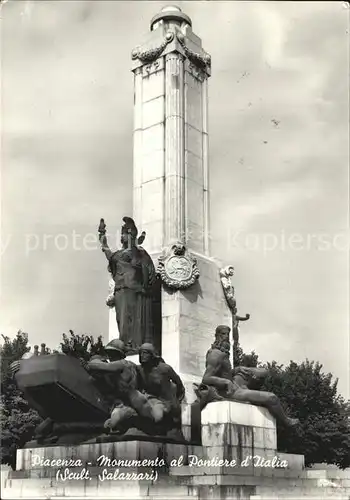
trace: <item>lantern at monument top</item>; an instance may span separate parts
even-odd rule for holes
[[[177,6],[173,5],[169,5],[162,8],[160,12],[153,17],[150,24],[150,30],[152,31],[159,27],[160,25],[165,23],[179,26],[180,27],[188,25],[188,26],[192,27],[192,22],[189,16],[182,12],[182,10]]]

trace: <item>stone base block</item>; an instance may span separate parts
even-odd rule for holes
[[[193,403],[196,398],[193,389],[193,382],[200,383],[202,375],[205,369],[205,355],[213,342],[215,330],[218,324],[231,325],[232,317],[226,302],[221,283],[219,273],[220,268],[215,261],[196,253],[197,263],[200,273],[198,281],[190,288],[176,291],[163,287],[162,292],[162,357],[172,366],[182,379],[186,388],[186,399],[189,404]]]
[[[265,408],[236,402],[224,401],[208,403],[201,414],[201,432],[202,444],[206,450],[213,448],[221,448],[221,454],[230,454],[230,448],[234,446],[238,450],[245,449],[249,455],[256,455],[258,450],[273,451],[277,450],[277,437],[275,420]]]
[[[198,500],[238,500],[246,500],[294,498],[322,498],[349,499],[350,489],[345,472],[337,483],[324,482],[325,471],[316,471],[296,470],[282,470],[269,467],[254,468],[252,472],[245,467],[210,467],[200,464],[196,465],[173,466],[158,476],[156,481],[150,480],[118,480],[108,479],[103,481],[97,476],[101,468],[90,468],[91,475],[90,479],[61,481],[56,477],[54,468],[24,470],[11,472],[6,471],[7,477],[2,477],[2,498],[71,498],[102,498],[146,500],[165,498],[169,500],[179,500],[192,497]],[[188,453],[202,457],[202,447],[189,447]],[[128,471],[135,472],[135,468]],[[128,472],[125,468],[120,470]]]
[[[252,496],[261,494],[263,499],[272,491],[285,494],[297,489],[303,497],[308,497],[310,492],[321,495],[326,489],[323,484],[324,478],[314,477],[305,470],[303,456],[278,453],[272,446],[273,430],[270,419],[262,420],[260,415],[258,422],[269,422],[268,427],[257,427],[235,423],[233,418],[227,422],[210,422],[208,416],[219,415],[219,421],[223,415],[210,408],[223,403],[210,403],[202,433],[203,445],[166,444],[158,442],[137,441],[85,444],[76,446],[52,447],[18,450],[17,455],[17,470],[9,472],[2,485],[2,498],[52,498],[56,497],[134,499],[166,498],[172,500],[194,497],[199,500],[240,499],[251,500]],[[83,474],[84,469],[89,471],[89,477],[63,479],[56,475],[60,467],[61,474],[68,467],[71,472]],[[235,415],[238,422],[242,422],[242,412],[232,412],[241,404],[229,402],[225,407],[226,416]],[[116,470],[123,474],[137,474],[131,480],[113,479]],[[185,427],[190,421],[190,408],[183,407],[183,420]],[[344,480],[339,486],[335,498],[339,498],[348,485]],[[157,478],[139,478],[138,474],[154,474],[156,470]],[[281,468],[277,462],[287,461],[287,467]],[[148,462],[126,464],[126,460]],[[69,460],[76,465],[63,464],[62,460]],[[157,465],[150,466],[149,460],[154,460]],[[226,459],[229,463],[219,463]],[[321,471],[314,471],[316,476]]]
[[[277,439],[275,429],[260,427],[257,428],[249,426],[226,423],[224,424],[210,424],[202,425],[202,442],[203,446],[225,446],[229,445],[233,446],[250,447],[256,449],[264,448],[271,450],[277,450]]]
[[[277,452],[279,453],[277,453],[279,460],[287,462],[287,466],[286,468],[290,470],[304,470],[305,468],[305,459],[304,455],[283,453]]]
[[[202,425],[224,423],[236,424],[245,426],[269,428],[276,431],[276,423],[275,418],[271,415],[267,409],[259,406],[255,406],[248,403],[244,403],[229,401],[219,401],[217,402],[210,403],[203,409],[201,419]]]
[[[253,475],[256,467],[258,477],[260,468],[270,469],[283,467],[282,460],[278,458],[277,447],[277,437],[275,420],[265,408],[236,402],[223,401],[208,404],[201,414],[201,437],[203,449],[203,457],[208,460],[223,460],[227,464],[234,461],[237,467],[244,467],[244,472]]]

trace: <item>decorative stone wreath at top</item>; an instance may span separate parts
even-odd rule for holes
[[[187,58],[195,65],[201,69],[204,70],[211,67],[211,58],[209,54],[206,54],[202,55],[195,52],[188,48],[185,44],[185,37],[182,32],[177,31],[176,35],[177,39],[182,47]]]
[[[158,58],[162,53],[167,45],[174,39],[174,33],[170,31],[167,32],[161,45],[157,47],[144,50],[137,48],[133,50],[131,56],[133,60],[138,59],[144,62],[151,62]]]
[[[135,48],[132,52],[131,56],[133,60],[138,59],[144,63],[148,63],[152,62],[158,58],[162,53],[168,44],[172,42],[174,38],[174,32],[168,31],[165,36],[163,42],[157,47],[152,48],[144,50],[141,50],[141,48]],[[200,69],[205,70],[211,67],[211,58],[209,54],[202,55],[193,51],[185,45],[185,37],[181,31],[176,31],[176,37],[184,51],[185,55],[189,60],[191,62]]]
[[[172,248],[165,249],[159,259],[157,270],[157,274],[165,285],[171,288],[178,289],[186,289],[193,285],[199,277],[200,273],[197,264],[197,260],[185,247],[182,243],[176,243],[170,247]]]

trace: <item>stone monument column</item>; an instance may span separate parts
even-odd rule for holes
[[[204,369],[206,351],[212,342],[215,327],[219,324],[231,324],[230,313],[226,304],[219,277],[219,267],[210,256],[208,137],[208,80],[211,69],[210,56],[203,50],[201,39],[193,32],[191,19],[176,6],[167,6],[151,19],[150,30],[143,43],[132,51],[132,70],[134,74],[134,163],[133,216],[141,228],[147,232],[146,248],[152,257],[156,267],[160,255],[171,255],[171,245],[178,243],[178,255],[185,250],[185,255],[177,256],[177,265],[181,265],[181,257],[196,258],[196,264],[186,286],[182,283],[168,282],[166,264],[162,278],[162,356],[181,376],[186,385],[188,400],[193,400],[193,382],[199,382]],[[178,272],[186,279],[186,269],[178,271],[173,269],[174,275]]]

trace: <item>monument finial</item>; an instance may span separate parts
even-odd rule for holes
[[[175,5],[169,5],[162,8],[160,12],[153,17],[150,24],[150,30],[153,31],[157,26],[160,21],[177,24],[180,26],[184,23],[192,27],[192,22],[189,16],[182,12],[181,8]]]

